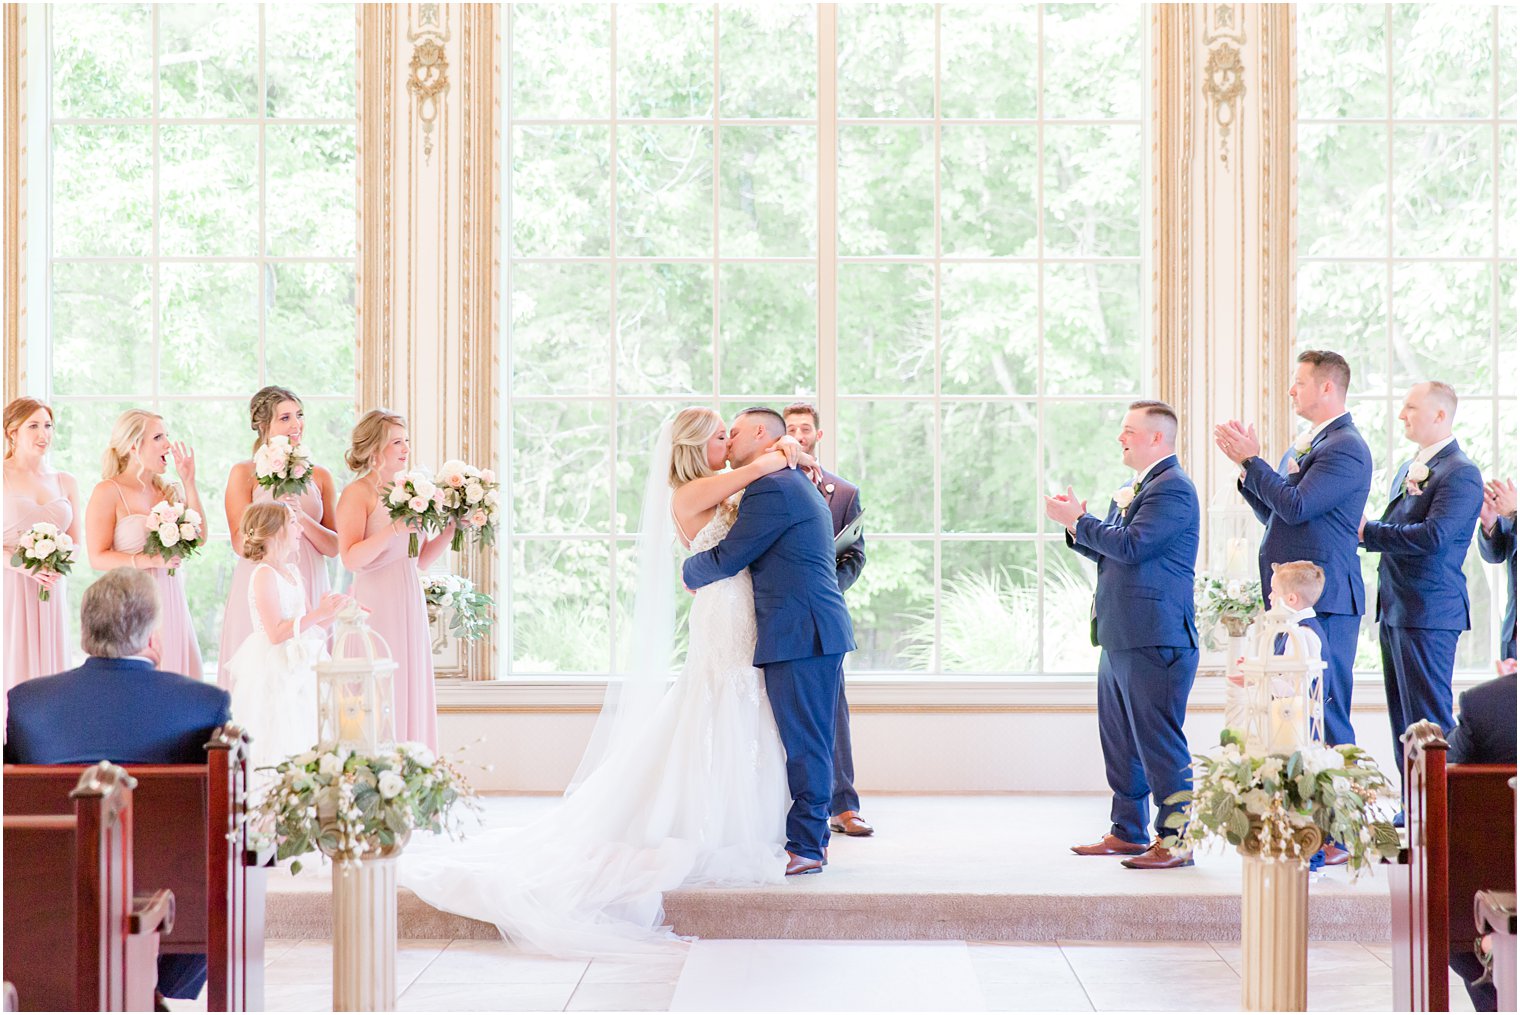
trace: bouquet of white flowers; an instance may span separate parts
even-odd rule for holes
[[[293,445],[289,437],[281,435],[269,438],[254,455],[255,476],[258,484],[271,490],[275,497],[302,493],[311,481],[312,468],[310,451],[303,443]]]
[[[1231,629],[1231,634],[1244,634],[1246,625],[1258,614],[1263,612],[1260,581],[1253,579],[1225,578],[1200,574],[1195,581],[1195,608],[1200,627],[1206,630],[1221,622]]]
[[[347,748],[327,743],[274,765],[276,779],[250,817],[265,835],[273,834],[279,859],[298,857],[318,849],[346,865],[359,864],[366,855],[382,855],[404,843],[415,828],[458,835],[460,818],[453,812],[456,801],[479,812],[477,795],[457,767],[419,743],[403,743],[375,756],[353,753]],[[300,872],[300,860],[291,864],[291,874]]]
[[[426,602],[449,611],[449,632],[462,640],[477,640],[489,632],[494,623],[491,613],[495,603],[489,595],[476,591],[473,582],[466,577],[450,574],[420,576]]]
[[[447,492],[433,483],[426,473],[416,470],[408,472],[397,472],[384,494],[391,518],[403,520],[410,529],[408,551],[411,557],[419,557],[420,549],[419,534],[439,532],[448,522],[450,515],[447,509]]]
[[[52,523],[40,522],[35,524],[18,538],[16,548],[10,560],[11,566],[31,571],[49,571],[63,576],[69,573],[75,560],[76,549],[72,538]],[[38,601],[49,601],[51,593],[47,586],[39,588]]]
[[[202,518],[197,512],[177,502],[161,501],[152,507],[148,515],[147,536],[143,550],[144,554],[161,556],[166,559],[174,557],[189,558],[199,551],[204,542]],[[172,576],[176,573],[176,568],[170,567],[167,572]]]
[[[458,460],[451,460],[440,467],[439,484],[446,492],[446,506],[456,527],[450,548],[457,553],[462,547],[465,532],[470,531],[481,545],[492,546],[499,508],[499,485],[492,470],[482,470]]]

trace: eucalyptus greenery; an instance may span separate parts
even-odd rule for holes
[[[458,835],[461,822],[455,804],[480,811],[479,799],[455,764],[417,743],[403,743],[375,756],[356,753],[345,747],[326,744],[273,765],[276,780],[265,792],[251,819],[258,830],[274,839],[280,861],[319,850],[346,865],[361,863],[363,858],[403,844],[414,829]],[[293,875],[303,866],[297,858],[290,867]]]
[[[476,591],[473,581],[461,575],[424,575],[421,580],[426,601],[448,611],[449,632],[462,640],[471,641],[485,637],[494,625],[494,601],[490,595]]]
[[[1248,854],[1278,859],[1295,858],[1306,864],[1321,838],[1342,844],[1350,853],[1349,865],[1354,877],[1380,859],[1396,855],[1400,841],[1392,823],[1377,817],[1376,800],[1394,795],[1394,788],[1365,751],[1354,745],[1307,747],[1288,756],[1247,754],[1240,733],[1226,728],[1218,748],[1194,757],[1192,789],[1172,794],[1166,804],[1186,803],[1185,809],[1169,816],[1165,824],[1175,832],[1164,843],[1178,854],[1220,838]],[[1317,828],[1318,836],[1304,834]]]
[[[1199,575],[1195,581],[1195,606],[1199,627],[1211,627],[1223,617],[1230,616],[1248,619],[1263,611],[1263,604],[1260,582],[1255,579],[1228,579],[1207,575]]]

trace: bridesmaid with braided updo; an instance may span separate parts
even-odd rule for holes
[[[277,498],[257,482],[253,458],[234,464],[225,487],[224,507],[236,561],[229,587],[220,640],[220,662],[225,665],[254,629],[248,598],[249,579],[255,565],[242,555],[243,515],[251,504],[277,500],[289,506],[300,527],[295,554],[295,564],[303,583],[307,612],[313,612],[330,590],[326,559],[337,556],[336,512],[337,496],[331,471],[313,463],[310,481],[302,492]],[[304,407],[299,397],[287,388],[271,385],[258,390],[249,401],[250,427],[256,434],[253,454],[273,437],[286,436],[294,446],[304,437]],[[218,665],[218,684],[232,691],[229,667]]]

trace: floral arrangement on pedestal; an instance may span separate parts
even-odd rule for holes
[[[1396,855],[1400,841],[1392,822],[1378,818],[1376,801],[1395,796],[1395,790],[1367,753],[1354,745],[1304,747],[1290,755],[1247,753],[1243,737],[1237,731],[1225,729],[1218,747],[1193,759],[1193,789],[1173,794],[1166,803],[1187,803],[1186,809],[1170,816],[1166,823],[1178,832],[1167,844],[1179,853],[1221,838],[1247,855],[1297,859],[1305,866],[1324,840],[1340,842],[1350,854],[1349,864],[1354,877],[1381,859]]]
[[[477,591],[471,579],[453,574],[421,575],[424,596],[427,604],[430,624],[437,626],[441,636],[441,624],[446,618],[448,633],[465,641],[477,640],[486,636],[494,624],[494,601],[491,596]]]
[[[1195,609],[1200,630],[1208,630],[1221,622],[1232,637],[1242,637],[1253,618],[1262,611],[1261,585],[1257,579],[1241,578],[1227,578],[1210,575],[1199,575],[1195,581]]]
[[[251,819],[266,838],[273,837],[279,859],[296,858],[318,850],[346,865],[363,863],[363,858],[391,856],[406,844],[412,831],[419,828],[456,836],[462,824],[455,803],[479,812],[479,798],[455,764],[417,743],[401,743],[373,754],[357,753],[342,745],[325,744],[275,765],[275,782],[267,788]],[[301,871],[299,858],[291,866],[292,875]]]

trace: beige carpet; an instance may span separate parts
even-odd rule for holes
[[[677,891],[666,896],[666,916],[678,933],[708,938],[780,938],[852,940],[1225,941],[1239,939],[1240,859],[1231,851],[1199,855],[1195,867],[1170,871],[1129,871],[1115,860],[1078,857],[1068,851],[1071,844],[1095,839],[1106,830],[1106,796],[999,795],[995,796],[876,796],[867,800],[862,812],[879,830],[870,840],[835,836],[828,871],[768,888]],[[1376,873],[1353,883],[1343,869],[1315,877],[1311,885],[1311,936],[1318,940],[1387,941],[1391,931],[1386,879]],[[271,875],[267,933],[274,938],[322,938],[330,935],[330,868],[313,863],[296,878],[281,870]],[[495,927],[434,910],[404,890],[399,901],[400,936],[410,939],[495,938]],[[554,805],[554,797],[491,797],[487,802],[487,826],[519,825]]]

